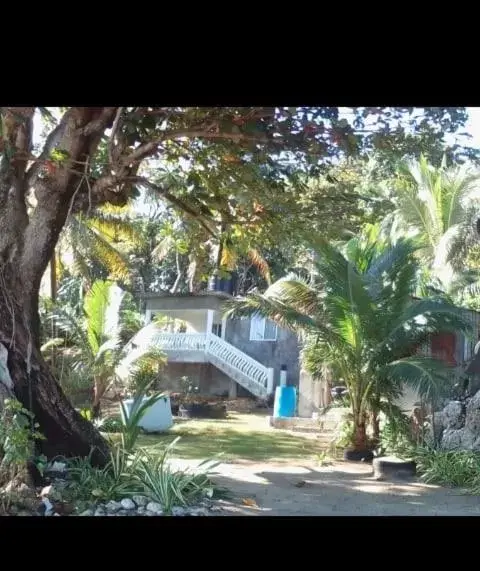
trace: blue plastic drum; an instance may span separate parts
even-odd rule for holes
[[[278,386],[276,389],[275,394],[273,416],[274,418],[285,417],[294,417],[296,409],[296,388],[293,386]]]

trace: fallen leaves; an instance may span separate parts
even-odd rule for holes
[[[243,504],[249,507],[258,507],[258,505],[254,499],[250,498],[243,498],[242,501]]]

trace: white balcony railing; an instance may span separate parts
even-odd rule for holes
[[[194,333],[193,334],[185,333],[175,333],[171,334],[167,333],[159,333],[152,337],[152,343],[158,347],[166,351],[205,351],[206,345],[207,335]]]

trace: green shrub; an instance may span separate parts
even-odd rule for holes
[[[196,472],[187,471],[173,471],[168,464],[168,459],[179,439],[178,437],[166,447],[162,454],[154,455],[145,450],[138,452],[135,461],[135,475],[145,494],[155,501],[163,504],[165,514],[170,514],[173,506],[177,504],[185,506],[202,497],[213,497],[214,487],[208,475],[218,462],[207,460],[198,466]]]
[[[397,455],[401,457],[409,457],[414,453],[415,447],[411,433],[410,420],[405,414],[401,417],[392,417],[385,421],[381,428],[380,437],[380,442],[377,451],[378,455],[390,454]]]
[[[157,349],[151,349],[136,361],[132,368],[128,379],[127,390],[130,394],[137,394],[140,392],[147,392],[150,387],[154,388],[161,379],[161,370],[166,361],[164,353]]]
[[[112,447],[108,464],[102,470],[91,466],[90,458],[77,458],[69,461],[69,469],[70,479],[65,490],[66,496],[78,502],[94,503],[100,501],[117,500],[138,493],[141,489],[134,475],[134,471],[131,460],[118,445]]]
[[[417,464],[417,469],[420,474],[423,481],[428,484],[434,484],[452,487],[461,487],[468,488],[473,491],[480,490],[480,454],[472,451],[451,451],[439,450],[427,447],[419,448],[415,451],[414,458]]]
[[[174,505],[185,506],[203,497],[212,497],[215,491],[215,487],[209,477],[209,473],[219,462],[205,461],[194,471],[175,471],[168,465],[168,460],[179,438],[177,438],[160,454],[152,454],[145,450],[141,450],[133,454],[126,452],[119,443],[112,447],[110,461],[105,468],[99,469],[92,466],[89,458],[69,460],[69,472],[71,477],[64,492],[64,497],[82,505],[117,500],[137,494],[142,494],[163,505],[165,514],[170,514]]]
[[[160,394],[153,395],[143,402],[147,386],[138,393],[128,416],[122,402],[124,421],[121,425],[121,442],[112,446],[109,463],[104,469],[93,468],[89,458],[70,460],[71,479],[67,486],[66,492],[72,500],[84,503],[114,500],[140,493],[163,505],[165,513],[170,514],[174,505],[185,505],[202,496],[212,497],[215,488],[207,475],[217,463],[210,461],[203,462],[195,472],[185,471],[173,471],[167,462],[179,438],[177,438],[159,454],[152,454],[145,450],[133,452],[140,430],[140,422],[149,407],[164,396]],[[110,418],[111,423],[119,420]],[[103,427],[108,422],[104,420]]]
[[[103,432],[110,433],[122,433],[124,426],[121,419],[118,417],[107,417],[109,418],[97,419],[93,422],[97,428]]]
[[[5,399],[3,409],[0,416],[0,450],[2,478],[12,478],[24,468],[26,464],[33,456],[34,441],[44,439],[43,435],[38,431],[38,424],[34,423],[33,414],[24,408],[18,400],[14,399]]]

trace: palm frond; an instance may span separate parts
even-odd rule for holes
[[[133,243],[139,242],[141,237],[132,221],[114,214],[102,213],[101,216],[96,216],[85,219],[85,222],[89,227],[102,235],[103,237],[112,241],[123,241]]]
[[[152,258],[156,259],[160,261],[164,260],[170,252],[174,250],[175,246],[175,240],[174,236],[170,235],[165,235],[160,241],[157,245],[152,251]]]
[[[94,228],[87,228],[90,232],[90,247],[96,258],[109,272],[111,276],[120,279],[128,279],[129,275],[129,262],[127,256],[121,252],[99,232]]]
[[[230,247],[226,244],[223,245],[221,256],[220,265],[228,271],[231,271],[235,269],[238,259],[238,254],[234,248]]]
[[[453,369],[443,361],[434,358],[420,357],[415,356],[401,359],[389,363],[380,371],[380,375],[387,377],[396,384],[404,384],[410,387],[423,398],[430,401],[445,395],[452,383],[453,373]]]
[[[248,249],[248,256],[254,265],[258,270],[261,276],[266,280],[269,285],[271,284],[271,279],[270,268],[268,263],[259,251],[254,248]]]
[[[243,299],[226,301],[223,305],[224,316],[229,318],[250,317],[256,315],[261,315],[273,321],[282,327],[297,331],[302,328],[311,329],[316,329],[317,324],[314,319],[277,299],[255,292],[253,292]]]
[[[112,282],[98,280],[94,282],[91,288],[86,294],[84,302],[84,306],[87,322],[87,332],[88,340],[94,354],[98,352],[100,347],[104,342],[106,337],[107,315],[107,311],[110,299],[110,290],[112,286]]]
[[[67,338],[79,346],[82,351],[90,351],[90,346],[88,338],[84,332],[82,320],[79,320],[78,316],[75,310],[67,305],[55,304],[51,311],[50,316],[54,321],[56,328],[67,336]]]

